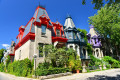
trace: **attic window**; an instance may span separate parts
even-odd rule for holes
[[[56,32],[56,36],[59,37],[60,37],[60,30],[57,29]]]

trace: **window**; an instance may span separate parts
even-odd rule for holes
[[[39,57],[43,57],[43,44],[41,43],[37,44],[39,45]]]
[[[42,35],[45,35],[46,33],[46,26],[45,25],[41,25],[42,31]]]
[[[60,30],[57,29],[56,32],[56,36],[59,37],[60,37]]]
[[[76,39],[76,35],[77,34],[73,33],[74,37],[74,39]]]
[[[93,40],[95,40],[95,44],[97,44],[96,38]]]
[[[21,59],[21,49],[19,52],[19,59]]]
[[[73,46],[71,46],[69,47],[73,49]]]
[[[77,53],[77,46],[75,46],[75,49]]]
[[[68,32],[68,38],[71,39],[72,39],[71,32]]]

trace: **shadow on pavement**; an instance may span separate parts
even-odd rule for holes
[[[120,75],[114,76],[110,76],[98,75],[93,76],[95,77],[90,77],[85,80],[120,80]],[[111,72],[111,74],[112,74],[112,73]]]

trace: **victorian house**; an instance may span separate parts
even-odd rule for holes
[[[93,49],[93,55],[97,58],[102,58],[103,56],[103,52],[101,48],[102,48],[101,42],[101,38],[99,34],[95,31],[94,27],[91,25],[90,28],[90,30],[88,34],[87,35],[88,39],[88,43],[90,43],[92,45]]]
[[[85,46],[86,46],[86,41],[84,39],[84,34],[78,31],[71,17],[69,16],[68,16],[65,21],[64,28],[65,34],[67,39],[68,39],[67,43],[67,47],[69,48],[73,48],[75,51],[76,49],[76,51],[78,55],[78,57],[79,55],[81,59],[87,59],[88,58],[88,54],[87,50]]]
[[[57,47],[61,47],[65,46],[68,39],[66,38],[65,37],[63,27],[58,21],[56,22],[51,22],[51,21],[47,13],[46,9],[40,6],[38,6],[33,16],[25,26],[20,26],[19,31],[19,33],[17,37],[16,36],[17,40],[15,48],[15,60],[21,60],[27,58],[29,58],[31,60],[33,59],[33,55],[36,54],[37,56],[37,64],[43,62],[44,62],[45,55],[41,55],[40,52],[40,50],[38,48],[39,46],[44,47],[44,45],[52,44]]]

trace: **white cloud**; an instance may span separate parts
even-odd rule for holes
[[[11,46],[8,44],[3,44],[1,45],[7,49]]]

